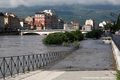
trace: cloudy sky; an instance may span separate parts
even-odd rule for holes
[[[100,4],[107,4],[116,5],[120,5],[120,0],[0,0],[0,7],[16,7],[20,5],[30,6],[39,5],[54,5],[69,4],[73,4],[78,3],[87,5]]]

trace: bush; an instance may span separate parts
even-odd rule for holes
[[[49,45],[53,44],[57,44],[70,43],[75,41],[79,41],[83,40],[83,36],[81,32],[79,31],[72,31],[72,32],[58,33],[53,33],[48,35],[47,37],[43,39],[43,43],[45,44],[49,44]]]
[[[75,31],[70,32],[74,35],[74,41],[80,41],[84,39],[84,37],[82,33],[80,32],[82,31],[77,30]]]
[[[66,36],[62,33],[51,33],[53,34],[49,34],[46,38],[43,39],[43,43],[46,44],[62,44],[65,40],[66,42],[65,38],[66,40]]]
[[[75,36],[70,32],[66,32],[64,33],[66,37],[66,41],[64,42],[74,42],[75,38]]]
[[[120,71],[117,71],[116,78],[116,80],[120,80]]]
[[[88,38],[94,38],[99,39],[101,37],[102,33],[102,31],[100,30],[94,30],[92,31],[87,33],[86,36]]]

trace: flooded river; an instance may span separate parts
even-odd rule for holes
[[[30,36],[26,35],[28,36],[0,36],[0,57],[13,56],[24,55],[33,54],[37,54],[50,52],[57,51],[61,51],[69,49],[68,47],[54,46],[45,46],[42,42],[42,38],[43,40],[44,36],[34,35],[28,35]]]

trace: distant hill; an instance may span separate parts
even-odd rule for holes
[[[56,14],[60,17],[64,19],[67,23],[67,21],[75,20],[79,20],[79,21],[82,25],[86,19],[91,19],[89,18],[96,20],[94,21],[99,22],[105,20],[114,20],[112,21],[116,20],[117,16],[120,12],[120,8],[119,8],[120,6],[103,5],[96,5],[88,6],[77,4],[73,4],[75,5],[69,5],[53,6],[38,6],[26,7],[22,5],[16,8],[1,8],[0,11],[3,12],[10,12],[15,13],[18,17],[22,18],[26,18],[25,17],[34,15],[35,12],[41,11],[47,9],[51,9],[55,10]]]

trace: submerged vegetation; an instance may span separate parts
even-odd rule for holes
[[[100,30],[93,30],[89,32],[86,34],[87,39],[88,38],[94,38],[99,39],[101,36],[103,32]]]
[[[63,32],[49,34],[46,38],[43,39],[43,43],[47,45],[52,45],[53,44],[57,45],[64,44],[66,45],[68,43],[72,43],[76,41],[80,41],[84,39],[84,37],[82,33],[78,30],[70,32],[61,33]]]

